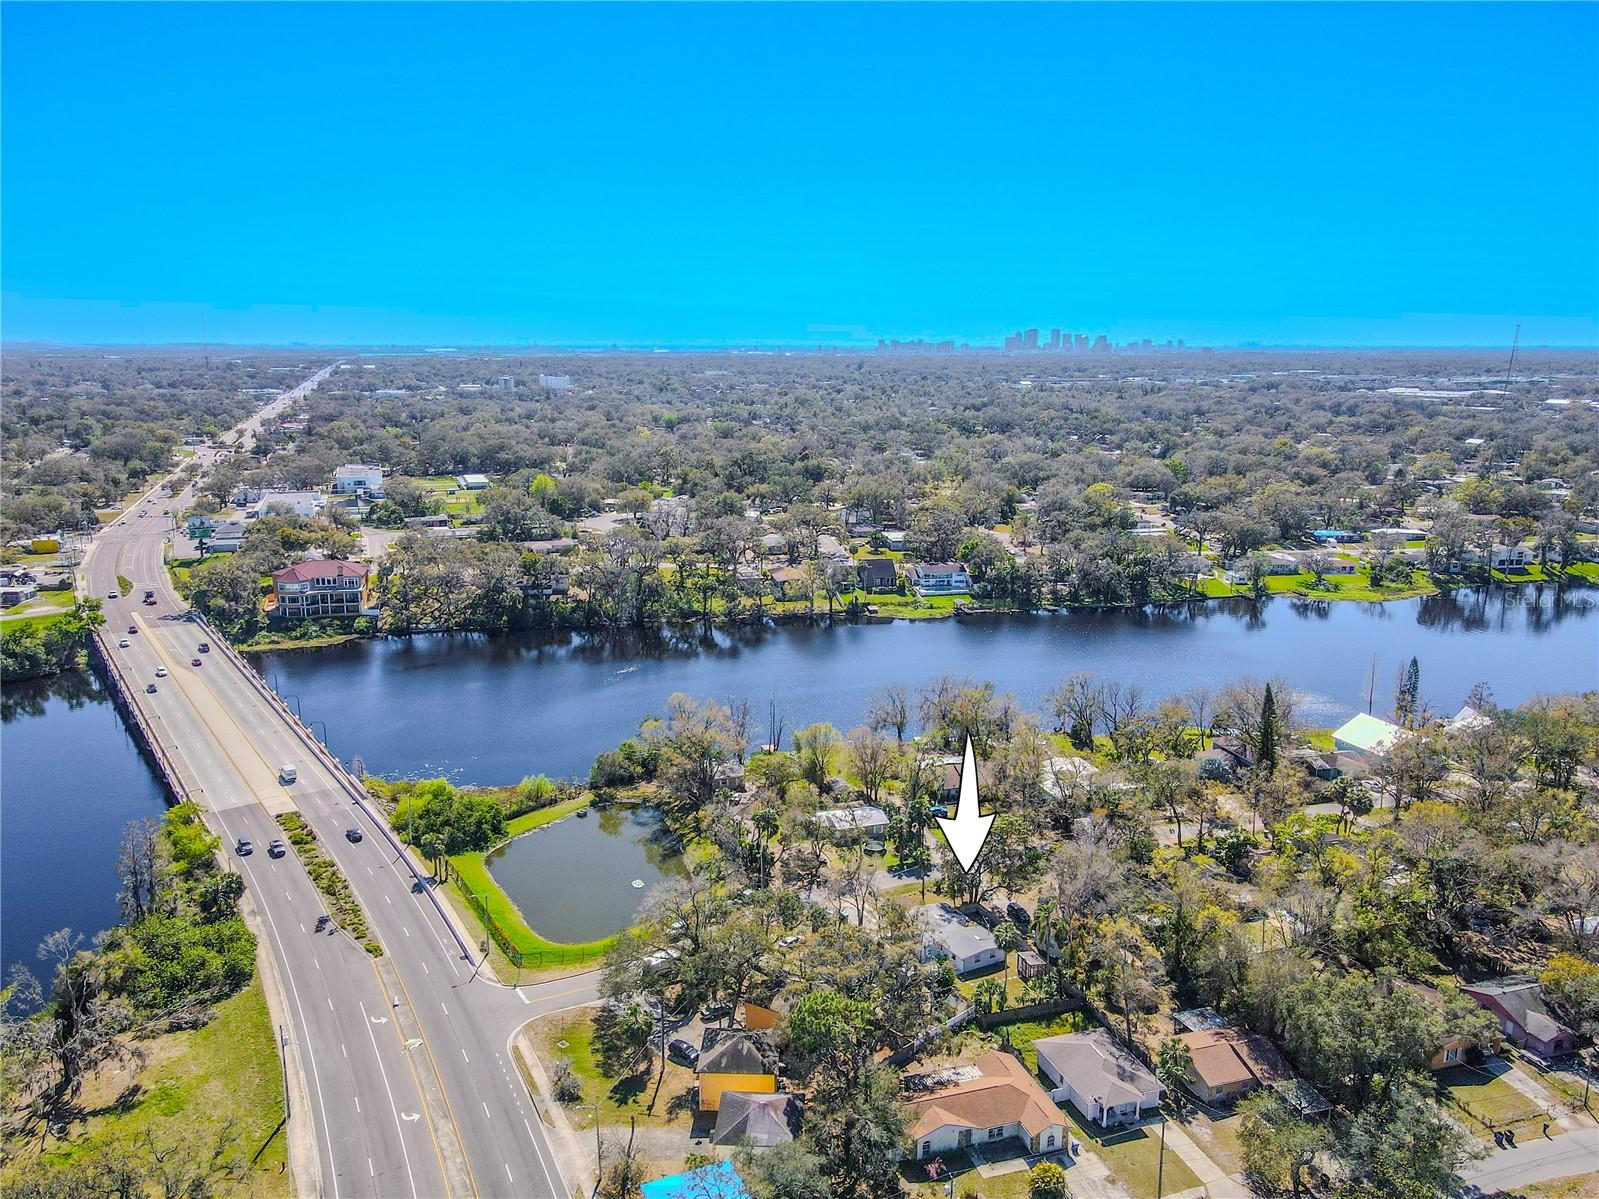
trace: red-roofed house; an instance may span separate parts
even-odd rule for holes
[[[1022,1142],[1030,1154],[1054,1152],[1066,1147],[1064,1116],[1026,1067],[1010,1054],[993,1051],[974,1062],[979,1075],[908,1100],[912,1118],[913,1156],[918,1160],[982,1144],[1014,1138]]]
[[[363,563],[331,559],[303,561],[273,573],[274,592],[269,610],[276,616],[291,620],[340,616],[358,616],[373,611],[369,586],[369,567]]]

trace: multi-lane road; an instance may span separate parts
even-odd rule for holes
[[[97,536],[83,564],[81,590],[100,598],[107,618],[100,646],[182,789],[198,802],[244,880],[255,926],[266,944],[269,1002],[287,1043],[297,1177],[303,1193],[343,1197],[571,1196],[573,1180],[563,1178],[536,1107],[513,1061],[510,1038],[529,1017],[594,999],[592,976],[518,988],[501,986],[476,969],[476,952],[362,798],[360,789],[243,661],[192,615],[170,584],[164,565],[165,542],[192,494],[167,495],[158,487]],[[384,952],[376,959],[336,927],[317,928],[327,908],[293,852],[272,859],[266,846],[283,833],[273,817],[297,809],[348,879]],[[246,447],[263,422],[326,378],[329,366],[234,430]],[[255,844],[248,857],[233,851],[241,836]],[[292,785],[279,780],[285,763],[297,767]],[[197,460],[202,473],[215,458],[203,449]],[[118,576],[133,582],[131,594],[121,597]]]

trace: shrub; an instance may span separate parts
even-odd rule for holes
[[[1066,1173],[1063,1167],[1053,1162],[1042,1162],[1032,1168],[1029,1174],[1029,1199],[1066,1199],[1070,1195]]]

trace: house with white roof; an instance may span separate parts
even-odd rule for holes
[[[384,478],[381,466],[366,464],[346,464],[334,469],[332,491],[340,495],[352,495],[365,494],[375,499],[382,498],[384,491]]]
[[[1158,1107],[1165,1090],[1157,1078],[1114,1039],[1107,1030],[1100,1028],[1090,1031],[1044,1038],[1035,1042],[1039,1071],[1055,1085],[1049,1096],[1054,1102],[1071,1102],[1084,1115],[1105,1127],[1135,1123]]]
[[[817,814],[819,821],[830,830],[838,834],[880,838],[886,833],[890,821],[888,815],[880,808],[868,805],[825,810]]]
[[[1376,759],[1385,756],[1405,731],[1399,726],[1381,718],[1365,713],[1358,713],[1332,733],[1335,750],[1357,755],[1369,759]]]
[[[255,517],[285,512],[303,518],[311,518],[321,514],[326,504],[326,497],[322,492],[314,490],[268,490],[263,492],[253,508]]]
[[[963,916],[949,904],[928,904],[914,910],[913,914],[922,925],[924,934],[921,957],[923,961],[950,960],[957,974],[965,974],[1004,963],[1004,956],[989,930]]]

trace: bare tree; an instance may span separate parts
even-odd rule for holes
[[[897,742],[903,743],[906,733],[911,721],[911,699],[908,689],[900,684],[888,684],[872,693],[868,703],[867,714],[867,726],[880,732],[893,731]]]

